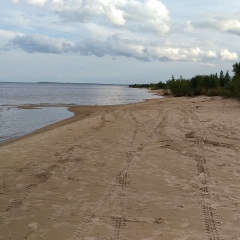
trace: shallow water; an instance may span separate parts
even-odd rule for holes
[[[109,105],[124,104],[138,102],[148,99],[159,98],[159,96],[154,95],[145,89],[134,89],[127,86],[117,85],[82,84],[34,83],[6,83],[0,82],[0,142],[3,142],[13,138],[19,137],[41,128],[50,124],[67,118],[73,116],[73,113],[68,111],[66,107],[55,107],[61,105]],[[26,109],[16,108],[20,105],[35,105],[33,104],[48,106],[52,107],[42,107],[39,109]]]
[[[0,110],[0,143],[14,138],[20,137],[32,132],[45,126],[59,121],[63,119],[68,118],[74,115],[72,112],[68,111],[66,107],[46,107],[35,109],[23,109],[12,107],[13,108],[7,107],[2,107]]]

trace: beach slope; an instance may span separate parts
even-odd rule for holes
[[[76,117],[45,130],[0,146],[0,239],[23,240],[43,239],[48,240],[96,240],[100,239],[159,240],[201,240],[240,239],[240,190],[239,186],[240,172],[240,103],[235,100],[205,97],[194,98],[170,98],[150,100],[142,103],[118,106],[98,107],[75,107]]]

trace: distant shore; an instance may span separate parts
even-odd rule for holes
[[[33,239],[71,240],[78,239],[129,239],[133,240],[146,239],[204,239],[214,235],[221,239],[233,239],[239,237],[239,206],[240,192],[239,188],[240,166],[239,158],[240,152],[240,105],[236,100],[201,96],[193,98],[188,97],[155,99],[133,104],[106,106],[74,106],[69,109],[75,113],[75,116],[42,129],[19,139],[0,145],[0,238],[16,240]]]

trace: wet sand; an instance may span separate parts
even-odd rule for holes
[[[24,239],[31,240],[39,239],[50,240],[96,240],[100,239],[139,240],[196,240],[207,240],[240,239],[240,190],[239,186],[240,170],[240,103],[235,100],[205,97],[194,98],[173,98],[157,99],[129,105],[100,107],[74,107],[76,116],[12,142],[1,145],[0,150],[0,239],[20,240]]]

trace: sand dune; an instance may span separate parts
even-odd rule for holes
[[[195,98],[171,98],[152,100],[137,104],[102,107],[75,107],[76,117],[39,132],[0,147],[0,239],[7,240],[34,239],[55,240],[126,240],[188,240],[207,240],[240,239],[240,190],[239,186],[240,172],[240,103],[234,100],[205,97]]]

